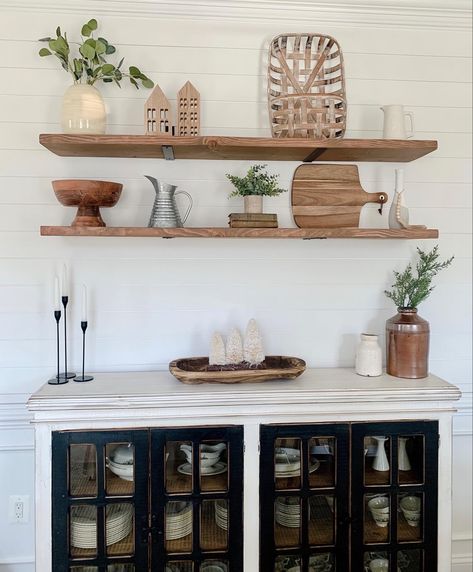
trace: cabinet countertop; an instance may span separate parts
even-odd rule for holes
[[[71,380],[68,384],[55,386],[46,384],[30,397],[27,407],[34,412],[77,410],[89,410],[171,408],[209,407],[214,408],[255,406],[333,403],[400,402],[450,402],[458,400],[462,394],[458,388],[434,375],[418,380],[396,378],[386,374],[371,378],[358,376],[352,368],[307,369],[299,379],[249,384],[204,384],[191,386],[180,383],[167,371],[94,373],[95,380],[87,383],[77,383]]]

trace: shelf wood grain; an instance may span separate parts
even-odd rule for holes
[[[303,139],[212,136],[184,137],[162,137],[151,135],[93,135],[71,134],[41,134],[39,138],[40,144],[59,156],[96,157],[198,159],[229,160],[296,161],[302,162],[325,161],[394,162],[409,162],[435,151],[437,147],[437,141],[427,140],[348,139],[325,139],[321,140]]]
[[[305,229],[295,228],[243,228],[215,227],[205,228],[191,227],[169,228],[127,227],[83,227],[61,226],[41,226],[40,232],[42,236],[135,237],[182,238],[238,238],[267,239],[309,239],[342,238],[393,239],[421,239],[438,238],[438,229],[394,229],[360,228]]]

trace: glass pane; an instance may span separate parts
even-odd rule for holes
[[[165,567],[164,572],[194,572],[194,566],[193,562],[185,561],[173,561],[167,563]]]
[[[81,558],[89,558],[97,555],[97,507],[86,505],[71,506],[70,513],[70,547],[72,557]]]
[[[187,502],[171,501],[166,504],[165,516],[166,528],[166,551],[170,553],[191,552],[192,548],[193,512],[192,504]]]
[[[301,499],[298,497],[281,497],[276,497],[275,506],[275,521],[274,525],[275,543],[277,547],[283,547],[300,546],[301,511]]]
[[[200,572],[228,572],[229,566],[227,561],[217,560],[206,560],[201,563],[200,568]]]
[[[194,572],[194,566],[193,562],[185,561],[173,561],[167,563],[165,567],[164,572]]]
[[[228,491],[228,450],[227,443],[215,441],[203,442],[199,447],[200,455],[200,469],[201,481],[200,485],[203,492],[216,491]]]
[[[133,564],[126,564],[120,563],[122,564],[116,564],[108,565],[107,570],[107,572],[135,572],[135,565]]]
[[[310,456],[309,463],[309,483],[311,488],[331,487],[335,486],[336,462],[336,439],[332,437],[323,437],[310,439],[309,444],[309,452]]]
[[[227,535],[228,527],[228,502],[225,500],[216,501],[212,500],[207,501],[203,500],[201,508],[201,546],[202,550],[225,550],[228,545]]]
[[[364,563],[366,572],[386,572],[391,570],[389,559],[389,556],[387,552],[366,552],[364,555]]]
[[[407,541],[421,541],[423,536],[422,527],[422,522],[423,494],[407,495],[399,495],[398,500],[398,541],[402,542]]]
[[[333,554],[329,553],[319,553],[319,554],[311,556],[309,560],[309,572],[335,572],[335,559]]]
[[[423,564],[424,556],[424,551],[419,549],[413,550],[403,550],[398,552],[398,568],[403,572],[423,572],[424,568]]]
[[[410,436],[402,436],[398,438],[398,465],[399,469],[398,480],[399,484],[424,484],[424,470],[425,444],[423,435],[412,435]]]
[[[335,543],[335,513],[334,509],[335,503],[334,495],[315,495],[309,498],[309,543],[312,545],[330,545]]]
[[[389,541],[390,502],[389,496],[385,495],[365,495],[364,534],[364,541],[367,543],[385,543]]]
[[[132,495],[134,492],[134,446],[130,443],[110,443],[105,446],[106,464],[107,468],[106,473],[106,494],[111,496],[115,495],[124,496]]]
[[[106,506],[106,533],[107,555],[113,556],[130,555],[134,554],[134,512],[132,504],[111,504]]]
[[[390,468],[391,462],[391,438],[383,436],[371,436],[365,437],[364,444],[365,466],[365,485],[388,485],[391,481],[391,472]]]
[[[301,440],[297,438],[279,438],[275,440],[274,458],[274,462],[276,486],[277,489],[301,489]]]
[[[274,572],[301,572],[301,558],[298,556],[278,556],[275,562]]]
[[[96,481],[97,466],[96,447],[92,444],[72,444],[69,449],[70,495],[78,497],[93,497],[97,496],[97,479]]]
[[[192,469],[193,447],[192,442],[176,442],[172,441],[166,443],[165,452],[166,480],[166,490],[170,493],[188,493],[193,491],[193,474]]]

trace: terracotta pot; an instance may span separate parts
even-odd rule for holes
[[[249,195],[244,197],[244,213],[263,213],[263,197],[260,195]]]
[[[418,315],[416,308],[398,308],[398,314],[386,321],[386,338],[387,364],[386,369],[388,374],[401,378],[420,379],[428,376],[428,362],[430,331],[429,323]]]
[[[74,84],[67,89],[63,97],[62,107],[61,124],[64,133],[104,134],[106,127],[106,112],[103,99],[99,91],[93,86],[86,84]]]

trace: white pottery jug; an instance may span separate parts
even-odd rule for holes
[[[99,91],[93,86],[86,84],[74,84],[67,89],[63,97],[62,105],[61,124],[64,133],[104,134],[106,127],[106,112],[103,99]]]
[[[406,444],[408,439],[407,437],[399,437],[398,456],[398,469],[401,471],[411,471],[411,466],[409,458],[407,454],[406,448]]]
[[[414,124],[413,113],[404,111],[403,105],[387,105],[380,108],[384,113],[384,121],[383,138],[388,139],[403,139],[412,138],[414,135]],[[410,118],[410,131],[406,131],[406,117]]]
[[[373,470],[384,472],[389,471],[390,465],[389,467],[389,462],[386,453],[384,444],[387,440],[387,437],[383,436],[373,436],[377,443],[377,449],[375,458],[373,462]]]
[[[378,336],[371,334],[360,334],[360,342],[357,348],[355,363],[355,369],[357,374],[363,376],[380,376],[382,373],[382,350],[378,343]]]

